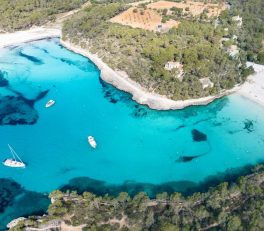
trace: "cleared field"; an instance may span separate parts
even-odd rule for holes
[[[186,3],[182,2],[177,3],[179,2],[162,1],[158,1],[147,5],[148,8],[155,9],[170,9],[173,7],[179,8],[183,9],[183,12],[192,14],[194,16],[199,15],[205,10],[209,11],[208,12],[207,14],[209,18],[210,17],[218,16],[223,10],[227,9],[227,8],[226,4],[219,4],[207,3],[188,1]]]
[[[174,27],[177,28],[180,23],[181,22],[177,21],[171,19],[162,24],[162,27],[164,31],[170,30],[169,29]]]
[[[165,31],[173,27],[177,27],[179,24],[179,22],[172,20],[169,21],[165,23],[161,23],[162,17],[156,12],[150,9],[143,10],[138,8],[133,7],[110,19],[111,22],[120,24],[130,26],[134,28],[140,28],[152,31]]]

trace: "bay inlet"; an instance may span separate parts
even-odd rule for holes
[[[99,194],[107,193],[115,195],[119,191],[128,191],[132,194],[144,190],[151,195],[164,191],[179,191],[187,194],[215,179],[234,174],[239,174],[239,170],[246,166],[253,165],[263,160],[264,140],[264,108],[236,94],[218,100],[206,106],[196,106],[177,111],[155,111],[134,102],[129,94],[120,91],[100,80],[100,72],[91,61],[62,47],[57,39],[47,39],[2,49],[0,55],[0,68],[1,72],[0,87],[0,155],[2,160],[8,157],[8,142],[12,145],[20,156],[27,164],[26,169],[13,169],[0,165],[0,212],[0,225],[4,224],[16,217],[45,211],[48,203],[47,193],[58,188],[66,189],[89,190]],[[95,150],[91,149],[87,142],[87,135],[94,135],[99,147]],[[57,100],[52,108],[45,108],[45,103],[51,99]],[[39,201],[34,208],[32,208],[32,201]]]

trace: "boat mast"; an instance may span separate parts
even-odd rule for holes
[[[11,146],[8,144],[8,146],[12,155],[14,160],[16,161],[16,157]]]
[[[13,148],[8,144],[8,146],[16,162],[16,156],[18,158],[20,162],[24,164],[23,162]]]

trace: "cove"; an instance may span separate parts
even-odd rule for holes
[[[230,174],[237,169],[263,161],[264,139],[264,110],[260,106],[237,95],[222,98],[206,106],[192,107],[176,111],[155,111],[134,102],[129,94],[124,93],[101,81],[99,71],[94,64],[84,57],[71,52],[60,46],[57,39],[32,42],[8,49],[1,49],[0,56],[1,83],[0,88],[0,160],[9,157],[8,143],[12,145],[20,156],[27,164],[27,169],[13,169],[0,165],[0,179],[10,179],[19,185],[13,190],[22,190],[5,200],[0,219],[4,217],[13,217],[15,208],[19,203],[7,204],[7,200],[15,201],[18,196],[26,192],[36,193],[37,197],[58,188],[73,189],[77,187],[93,186],[97,193],[103,192],[112,193],[107,188],[108,184],[116,190],[129,190],[133,187],[133,193],[153,187],[156,191],[170,189],[182,191],[195,187],[209,178],[226,172]],[[87,143],[87,135],[93,135],[99,144],[97,150],[92,150]],[[56,104],[50,108],[45,108],[45,103],[50,99],[56,99]],[[27,200],[28,206],[31,200]]]

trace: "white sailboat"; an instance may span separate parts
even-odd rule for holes
[[[5,159],[3,162],[4,165],[8,167],[19,168],[25,168],[26,166],[25,164],[18,155],[12,147],[8,144],[8,146],[13,157],[14,158]]]

